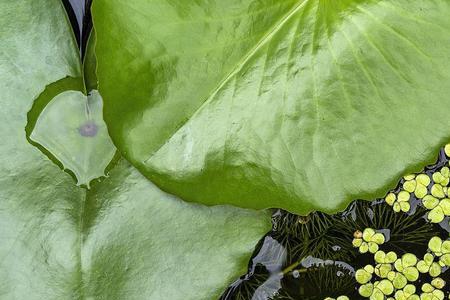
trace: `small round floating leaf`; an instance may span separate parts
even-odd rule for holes
[[[428,265],[432,265],[431,264],[434,260],[434,256],[432,254],[428,253],[427,252],[424,256],[424,260]]]
[[[434,288],[430,283],[427,283],[423,284],[421,289],[422,289],[423,292],[427,293],[431,293],[434,289]]]
[[[397,271],[402,272],[404,268],[402,263],[401,259],[397,259],[394,264],[394,266]]]
[[[412,284],[408,284],[403,288],[404,294],[405,292],[408,296],[411,295],[415,294],[416,290],[416,287]]]
[[[356,281],[360,284],[365,284],[369,282],[372,278],[372,273],[370,273],[366,270],[364,269],[360,269],[356,271],[355,276]]]
[[[429,185],[431,181],[428,175],[424,174],[419,174],[416,178],[416,182],[422,185],[427,186]]]
[[[443,300],[445,297],[445,295],[443,291],[439,290],[435,290],[434,292],[433,290],[433,296],[435,297],[439,300]]]
[[[439,204],[439,200],[431,195],[427,195],[422,199],[422,203],[424,206],[426,208],[430,210],[434,208]]]
[[[386,254],[385,263],[394,263],[397,259],[397,254],[395,252],[391,251]]]
[[[383,244],[385,242],[385,238],[384,234],[380,233],[376,233],[372,236],[372,240],[371,241],[379,245]]]
[[[419,261],[417,265],[417,268],[420,273],[427,273],[429,271],[430,267],[430,265],[429,265],[424,261]]]
[[[445,294],[441,290],[435,289],[432,293],[433,300],[443,300],[445,298]]]
[[[415,174],[409,174],[402,177],[407,181],[413,180],[415,178]]]
[[[362,236],[364,240],[365,241],[367,242],[372,241],[372,238],[375,233],[376,233],[374,229],[370,228],[365,228],[363,232],[363,236]]]
[[[431,194],[435,197],[440,199],[445,197],[445,194],[442,185],[438,184],[434,184],[431,189]]]
[[[436,236],[431,238],[428,244],[428,248],[437,255],[440,256],[442,244],[442,239]]]
[[[450,214],[450,199],[446,198],[442,200],[441,200],[439,204],[445,216],[449,216]]]
[[[375,288],[371,296],[370,295],[370,300],[384,300],[385,298],[385,297],[384,293],[380,290]]]
[[[436,278],[435,278],[431,281],[431,285],[438,289],[442,289],[445,285],[446,283],[442,278],[438,277]]]
[[[389,274],[392,270],[392,265],[390,264],[379,264],[375,267],[374,271],[377,276],[381,278],[387,278]]]
[[[393,205],[396,200],[396,197],[394,193],[389,193],[385,198],[386,203],[391,206]]]
[[[439,206],[437,206],[429,212],[427,217],[430,222],[435,223],[440,223],[445,217],[444,213],[441,207]]]
[[[409,193],[406,191],[401,191],[398,195],[398,201],[401,202],[405,202],[409,201],[410,197],[410,193]]]
[[[408,212],[410,210],[410,206],[409,202],[399,202],[399,206],[401,211],[406,212]],[[420,198],[419,196],[418,198]]]
[[[368,284],[361,285],[358,290],[359,294],[364,297],[370,297],[372,294],[374,290],[374,285],[371,283],[366,283]]]
[[[350,299],[346,296],[340,296],[335,300],[348,300]]]
[[[388,295],[392,294],[394,290],[394,286],[393,286],[392,282],[386,279],[382,279],[376,286],[376,289],[379,289],[384,295]]]
[[[414,180],[408,180],[403,183],[403,189],[406,191],[411,193],[415,191],[416,187],[416,181]]]
[[[411,282],[414,282],[418,280],[419,276],[419,272],[417,268],[415,267],[408,267],[404,269],[403,273],[407,280]]]
[[[414,192],[415,196],[419,199],[421,199],[427,195],[428,191],[426,186],[421,184],[417,184],[416,188]]]
[[[416,265],[417,261],[417,257],[413,254],[411,253],[407,253],[403,255],[401,259],[404,267],[408,267]]]
[[[404,294],[402,290],[398,290],[400,291],[396,291],[395,295],[394,293],[394,298],[392,299],[398,300],[407,300],[407,296]],[[389,300],[393,298],[388,298],[388,300]]]
[[[430,276],[435,277],[439,276],[441,274],[442,270],[441,266],[438,263],[434,262],[430,265],[429,272]]]
[[[433,264],[436,264],[432,261],[434,261],[434,257],[432,254],[428,253],[427,252],[424,256],[424,259],[418,262],[417,264],[417,268],[419,272],[424,273],[428,273],[430,270]],[[435,272],[434,270],[433,272]]]
[[[443,167],[440,172],[444,177],[449,178],[450,176],[450,169],[447,167]]]
[[[420,299],[423,300],[436,300],[438,299],[433,299],[433,295],[430,293],[423,293],[422,295],[421,293]]]
[[[63,166],[74,174],[77,180],[78,185],[85,185],[89,187],[89,184],[93,179],[105,176],[105,170],[116,152],[116,150],[109,136],[105,122],[103,120],[103,105],[102,98],[98,92],[94,90],[87,96],[79,91],[66,91],[59,94],[50,101],[41,113],[33,130],[30,135],[30,139],[47,149]]]
[[[366,265],[364,268],[364,270],[371,274],[374,273],[374,267],[371,265]]]
[[[378,251],[374,254],[374,258],[375,262],[380,263],[378,264],[385,263],[386,255],[387,254],[383,251]]]
[[[450,265],[450,254],[448,253],[445,254],[441,256],[439,261],[440,265],[449,267]]]
[[[363,242],[359,248],[359,252],[362,253],[367,253],[369,250],[369,245],[365,242]]]
[[[361,246],[363,242],[364,241],[360,238],[356,238],[354,239],[353,239],[352,243],[353,247],[357,248]]]
[[[373,242],[369,242],[368,245],[368,249],[370,253],[376,253],[379,249],[379,247],[377,243]]]
[[[441,252],[447,254],[445,253],[450,253],[450,240],[447,240],[443,241],[443,242],[441,246]]]
[[[433,172],[432,178],[435,183],[441,184],[446,179],[444,175],[440,172],[435,172],[434,174]]]
[[[444,151],[447,157],[450,157],[450,144],[446,144],[444,148]]]
[[[402,289],[407,284],[407,280],[405,276],[402,274],[397,272],[390,272],[390,273],[391,276],[388,277],[392,284],[395,289]],[[392,273],[394,274],[392,275],[391,275]]]

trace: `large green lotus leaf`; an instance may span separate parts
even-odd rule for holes
[[[392,180],[407,172],[416,171],[431,161],[438,148],[450,138],[450,34],[450,2],[446,0],[424,1],[387,1],[263,0],[197,1],[95,0],[93,13],[96,30],[99,88],[105,100],[105,119],[116,146],[140,171],[163,188],[188,200],[211,204],[224,203],[253,208],[281,207],[303,215],[313,210],[334,211],[344,208],[351,200],[358,198],[370,199],[381,196],[396,183]]]
[[[68,87],[76,87],[81,79],[81,73],[77,50],[60,0],[24,0],[20,1],[0,1],[0,132],[1,136],[0,181],[0,299],[113,299],[175,299],[214,299],[237,276],[245,272],[247,261],[257,241],[270,227],[269,216],[265,213],[224,206],[209,207],[189,204],[159,190],[123,159],[119,159],[111,170],[108,177],[92,183],[91,189],[77,187],[70,175],[64,172],[37,148],[28,142],[27,135],[49,116],[55,116],[54,109],[61,109],[56,105],[52,105],[53,94]],[[66,128],[70,122],[62,118],[59,123],[61,129]],[[72,109],[73,117],[79,121],[80,110]],[[45,90],[33,105],[33,101],[47,85]],[[80,99],[80,103],[85,104],[86,99]]]

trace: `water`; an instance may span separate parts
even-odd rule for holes
[[[76,18],[79,31],[80,32],[84,31],[83,30],[83,21],[85,13],[85,1],[83,0],[69,0],[70,5],[72,6],[72,11],[73,9]]]
[[[421,200],[411,194],[411,209],[408,213],[396,212],[382,199],[371,202],[358,200],[353,202],[344,212],[333,215],[314,213],[307,217],[298,216],[277,209],[273,215],[273,229],[260,242],[249,264],[249,272],[237,280],[225,291],[221,298],[223,300],[279,300],[284,299],[321,300],[327,297],[337,297],[345,294],[351,299],[366,299],[359,295],[357,289],[359,285],[354,278],[355,270],[374,263],[372,254],[362,254],[352,246],[353,235],[356,230],[363,230],[368,227],[376,229],[385,234],[386,242],[379,248],[386,252],[393,251],[399,256],[407,252],[415,254],[420,260],[427,251],[429,238],[439,236],[445,241],[449,236],[449,217],[437,224],[430,223],[426,217],[427,211],[421,204]],[[442,149],[437,163],[424,169],[424,172],[430,176],[450,161]],[[450,291],[450,272],[445,268],[441,276],[448,284],[444,289],[448,295]],[[419,293],[423,283],[432,281],[428,274],[421,276],[415,284]],[[399,193],[405,179],[401,179],[394,192]],[[429,193],[433,183],[428,186]]]
[[[81,51],[81,55],[84,56],[85,51],[88,38],[92,28],[92,24],[90,8],[93,0],[61,0],[66,10],[73,29],[74,34]]]

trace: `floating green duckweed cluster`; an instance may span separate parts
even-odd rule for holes
[[[353,246],[359,248],[360,253],[365,253],[369,252],[371,253],[375,253],[379,250],[379,246],[385,242],[385,237],[382,233],[378,233],[374,230],[370,228],[366,228],[363,232],[357,231],[354,233]]]
[[[395,252],[391,251],[386,253],[381,250],[377,250],[374,254],[374,265],[368,265],[356,271],[355,276],[357,282],[361,285],[358,291],[361,296],[374,300],[394,299],[399,300],[413,300],[417,299],[426,300],[440,300],[444,299],[445,295],[442,289],[445,285],[445,281],[438,277],[443,271],[443,268],[450,267],[450,240],[443,241],[438,237],[433,237],[429,242],[428,247],[430,252],[425,254],[423,260],[418,259],[413,253],[407,253],[399,257]],[[416,294],[416,287],[413,285],[419,280],[420,274],[430,275],[433,279],[430,283],[423,283],[420,295]],[[376,233],[375,229],[367,228],[363,232]],[[354,235],[360,235],[357,231]],[[383,243],[377,245],[381,246]]]
[[[411,194],[421,201],[421,205],[428,210],[427,219],[433,223],[439,223],[443,221],[446,216],[450,216],[450,201],[449,196],[450,170],[448,166],[444,166],[439,170],[435,172],[430,176],[424,173],[407,175],[403,177],[404,181],[402,185],[402,190],[396,194],[391,192],[385,198],[385,202],[392,207],[395,212],[409,212],[411,208]],[[445,146],[445,152],[447,156],[450,156],[450,144]]]
[[[385,238],[383,234],[371,228],[367,228],[362,232],[356,231],[354,235],[353,246],[359,249],[361,253],[373,253],[374,265],[367,265],[362,268],[357,270],[355,274],[356,281],[360,284],[358,291],[361,296],[373,300],[442,300],[446,297],[442,290],[446,284],[444,280],[438,277],[443,271],[443,268],[450,267],[450,240],[443,241],[440,237],[432,237],[428,244],[429,252],[425,254],[422,260],[418,259],[415,254],[409,253],[403,254],[400,258],[394,251],[386,252],[377,249],[384,244]],[[432,277],[431,282],[422,284],[421,291],[418,295],[415,285],[422,274]],[[348,299],[346,296],[341,296],[336,299],[341,300]],[[330,300],[335,298],[325,298]]]

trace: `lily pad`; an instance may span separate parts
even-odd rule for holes
[[[450,25],[450,2],[443,0],[426,2],[345,0],[341,1],[267,0],[193,1],[95,0],[93,10],[94,24],[96,29],[99,88],[105,100],[105,119],[114,142],[122,154],[146,176],[163,188],[186,199],[211,205],[224,203],[253,208],[279,207],[302,215],[316,210],[335,212],[344,209],[351,200],[380,198],[395,185],[394,179],[419,170],[433,161],[436,150],[450,140],[450,131],[436,128],[450,128],[450,53],[448,29]],[[422,196],[423,187],[417,193]]]

